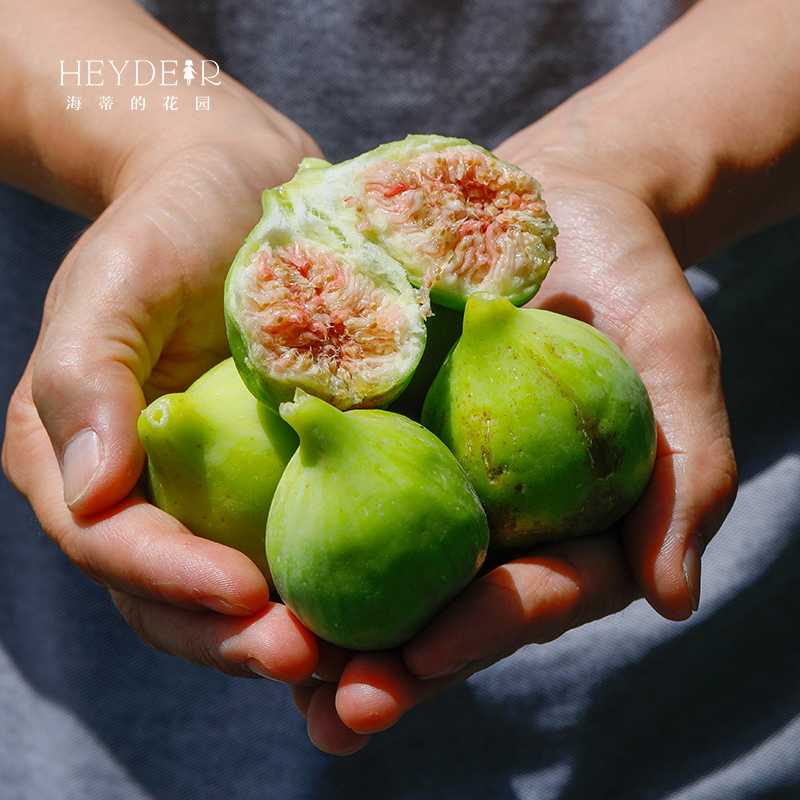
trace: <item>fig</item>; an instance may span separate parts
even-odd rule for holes
[[[464,139],[427,135],[411,135],[402,141],[385,144],[340,168],[350,173],[351,194],[346,201],[359,215],[359,228],[375,240],[408,269],[411,280],[429,294],[432,302],[462,310],[470,293],[480,290],[496,293],[521,306],[534,296],[554,260],[556,228],[542,199],[540,184],[524,171],[495,157],[488,151]]]
[[[607,337],[586,323],[548,311],[517,308],[501,297],[477,292],[467,301],[462,334],[430,387],[420,420],[452,450],[466,471],[487,512],[493,547],[522,547],[599,532],[611,526],[632,507],[648,483],[655,459],[656,429],[648,392],[633,365]]]
[[[265,550],[264,535],[269,507],[280,477],[298,444],[298,438],[292,428],[273,413],[260,413],[257,401],[244,385],[231,357],[206,372],[184,392],[164,395],[151,403],[139,416],[138,431],[148,457],[147,468],[148,490],[153,503],[179,520],[195,534],[233,547],[248,555],[270,580]]]
[[[329,218],[325,220],[303,201],[303,174],[325,170],[325,166],[305,166],[293,181],[263,194],[264,215],[240,249],[227,275],[225,291],[225,314],[230,349],[245,383],[261,403],[276,411],[280,403],[291,400],[298,387],[341,408],[376,407],[386,405],[399,394],[410,379],[425,347],[425,327],[415,292],[402,267],[379,246]]]
[[[296,430],[301,444],[281,476],[268,516],[265,544],[274,582],[280,597],[305,626],[326,640],[353,650],[392,649],[411,638],[476,575],[485,557],[489,538],[487,518],[471,484],[453,455],[429,430],[399,414],[377,409],[343,411],[300,390],[293,401],[280,405],[280,415]]]

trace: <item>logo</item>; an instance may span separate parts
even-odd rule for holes
[[[210,90],[221,83],[219,64],[215,60],[203,59],[196,63],[191,59],[184,60],[181,67],[179,60],[169,59],[154,62],[148,59],[126,60],[120,63],[113,60],[78,60],[71,62],[60,61],[60,86],[71,90],[80,88],[82,93],[65,95],[66,110],[77,111],[91,103],[108,112],[116,106],[129,108],[133,111],[145,111],[147,99],[136,89],[153,86],[177,89],[181,87]],[[209,111],[211,107],[211,94],[196,94],[193,99],[170,93],[160,98],[160,106],[167,111],[176,111],[188,100],[196,111]],[[111,87],[126,87],[133,92],[119,103],[109,91]],[[87,90],[97,89],[97,93],[90,98],[85,95]]]
[[[158,75],[160,81],[157,85],[164,87],[179,85],[178,60],[161,60],[159,66],[149,60],[136,60],[131,64],[130,59],[119,65],[112,60],[76,60],[74,70],[62,60],[60,71],[60,86],[75,86],[98,87],[105,86],[107,78],[111,81],[110,85],[123,86],[123,79],[138,87],[152,85]],[[203,86],[210,84],[216,86],[221,82],[219,65],[214,60],[203,60],[198,63],[199,71],[195,67],[192,60],[185,60],[183,68],[183,80],[189,85],[196,80]]]

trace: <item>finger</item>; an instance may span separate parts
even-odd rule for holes
[[[544,546],[523,557],[496,568],[471,584],[418,635],[404,647],[404,661],[415,676],[429,678],[451,674],[476,661],[497,660],[530,643],[542,643],[553,640],[568,630],[625,608],[639,595],[618,536],[609,533]]]
[[[530,643],[551,641],[571,628],[623,609],[639,595],[618,537],[611,533],[549,546],[497,568],[472,583],[420,633],[400,651],[385,653],[359,653],[349,662],[340,679],[335,706],[339,719],[350,729],[360,733],[374,733],[392,726],[412,707]],[[315,722],[309,717],[310,728]]]
[[[128,494],[140,471],[145,456],[136,431],[136,420],[144,404],[165,391],[179,391],[229,353],[222,309],[223,282],[232,259],[259,212],[259,193],[243,163],[226,159],[212,151],[176,159],[149,181],[115,201],[88,230],[65,261],[51,287],[32,378],[32,394],[63,471],[65,499],[72,510],[82,514],[100,511]]]
[[[336,705],[337,687],[332,683],[324,683],[315,689],[302,689],[293,691],[296,703],[308,721],[308,735],[315,746],[324,752],[336,755],[347,755],[363,748],[369,741],[370,735],[355,732],[344,723],[337,712]]]
[[[139,382],[125,366],[112,361],[90,365],[86,363],[70,375],[71,366],[65,364],[55,365],[46,354],[39,366],[36,394],[41,415],[48,427],[63,476],[62,495],[68,506],[77,513],[91,514],[106,509],[126,496],[134,486],[144,465],[145,453],[136,433],[135,423],[145,404]],[[81,410],[77,415],[71,411],[76,404]],[[65,398],[62,406],[55,399],[59,397]]]
[[[656,462],[652,478],[641,499],[623,522],[624,542],[634,575],[648,601],[663,616],[676,620],[685,619],[699,607],[701,556],[732,506],[737,490],[737,473],[720,377],[718,343],[699,307],[687,306],[674,322],[664,322],[662,341],[669,345],[658,347],[660,365],[657,371],[643,368],[643,377],[650,382],[655,411],[660,427]]]
[[[136,421],[146,402],[142,387],[162,353],[165,342],[175,334],[181,302],[178,290],[166,276],[179,283],[169,266],[163,269],[161,281],[147,278],[154,264],[167,264],[172,250],[159,234],[142,229],[135,244],[127,233],[114,226],[108,231],[95,234],[62,269],[52,288],[47,323],[40,340],[31,377],[31,392],[39,414],[47,430],[63,474],[63,494],[72,511],[89,514],[107,507],[128,495],[144,464],[144,451],[137,434]],[[209,328],[217,327],[212,339],[218,342],[217,361],[226,355],[224,332],[220,320],[209,320]],[[198,343],[198,351],[211,348],[211,338]],[[130,285],[131,275],[138,275],[140,284]],[[109,235],[116,239],[109,245]]]
[[[61,548],[76,566],[106,587],[148,599],[163,601],[184,608],[209,608],[226,614],[247,615],[264,608],[269,598],[269,587],[263,575],[253,562],[239,551],[194,535],[174,518],[154,507],[141,497],[134,495],[101,514],[87,517],[65,516],[61,525],[53,528],[53,534]]]
[[[420,699],[416,680],[405,666],[399,653],[395,652],[363,653],[354,656],[343,673],[335,699],[337,715],[350,729],[362,733],[372,733],[382,731],[395,724],[408,708]]]
[[[146,642],[159,650],[236,677],[263,677],[290,683],[304,681],[310,678],[317,665],[318,653],[316,638],[281,604],[271,603],[257,614],[244,617],[234,617],[209,611],[191,611],[124,593],[112,592],[115,604],[133,630]]]
[[[339,719],[350,730],[362,734],[371,734],[386,730],[397,722],[412,707],[433,696],[458,680],[452,676],[437,680],[422,681],[413,675],[406,665],[400,651],[374,653],[360,653],[355,655],[344,671],[335,696],[335,711]],[[314,728],[316,721],[309,717],[309,729]]]

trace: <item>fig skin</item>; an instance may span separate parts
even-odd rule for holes
[[[269,507],[281,474],[298,445],[298,439],[292,428],[275,415],[259,409],[257,401],[243,384],[233,361],[230,357],[208,371],[184,392],[165,395],[151,403],[139,416],[138,433],[148,455],[147,472],[149,494],[153,503],[182,522],[196,535],[233,547],[252,559],[271,583],[264,543],[264,533]]]
[[[412,637],[476,575],[486,555],[489,535],[487,521],[479,500],[457,460],[429,431],[404,416],[383,410],[356,410],[343,412],[310,395],[298,392],[294,402],[281,405],[281,415],[297,430],[301,444],[281,477],[268,517],[266,538],[267,554],[277,592],[303,624],[327,641],[355,650],[376,650],[397,647]]]
[[[649,481],[656,456],[656,427],[647,391],[637,371],[613,343],[589,324],[543,310],[516,308],[503,298],[482,293],[471,296],[466,306],[463,333],[433,383],[424,403],[421,421],[452,450],[469,475],[489,518],[492,547],[520,548],[604,531],[629,511]]]

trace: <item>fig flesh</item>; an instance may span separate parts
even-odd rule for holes
[[[258,403],[243,383],[231,358],[211,369],[184,392],[165,395],[151,403],[139,416],[138,431],[148,456],[147,469],[149,494],[154,504],[179,520],[195,534],[233,547],[248,555],[270,580],[264,544],[264,533],[270,503],[283,470],[297,447],[298,439],[293,429],[276,415],[259,413]]]
[[[421,421],[450,448],[467,471],[489,517],[492,546],[520,547],[599,532],[611,526],[631,508],[648,483],[655,459],[656,429],[648,392],[634,367],[610,340],[588,324],[547,311],[516,308],[505,299],[487,294],[474,294],[467,303],[462,334],[433,383],[424,403]]]
[[[470,293],[480,290],[496,293],[520,305],[532,299],[554,260],[556,228],[542,200],[540,184],[523,170],[500,160],[490,152],[466,140],[436,136],[413,135],[400,142],[386,144],[354,160],[358,167],[352,177],[352,193],[347,202],[359,213],[359,227],[405,266],[413,282],[429,292],[431,300],[443,306],[462,309]]]
[[[301,444],[281,477],[268,517],[266,533],[267,555],[277,590],[288,607],[311,630],[330,642],[353,649],[370,650],[396,647],[411,638],[474,577],[483,562],[488,544],[488,523],[478,498],[452,453],[425,428],[403,416],[382,410],[356,410],[343,412],[314,397],[298,391],[295,401],[280,406],[280,413],[298,433]]]
[[[382,248],[329,220],[324,221],[303,203],[300,176],[325,167],[305,168],[295,180],[263,195],[264,216],[240,249],[225,281],[225,315],[231,351],[246,385],[260,401],[277,412],[279,403],[291,400],[298,387],[341,408],[383,406],[403,390],[421,356],[425,342],[425,327],[414,291],[403,270]]]

